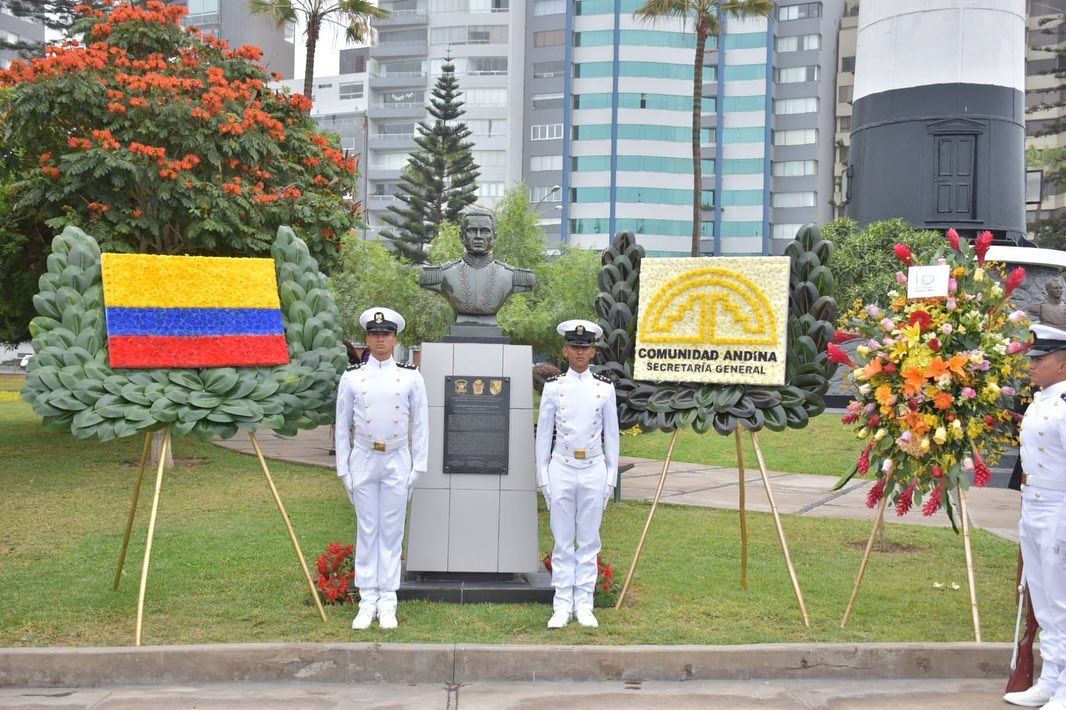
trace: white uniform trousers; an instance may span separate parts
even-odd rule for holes
[[[1040,628],[1040,649],[1043,665],[1040,678],[1036,685],[1049,694],[1066,698],[1066,543],[1058,543],[1055,538],[1066,492],[1023,486],[1022,499],[1022,513],[1019,525],[1019,534],[1023,557],[1025,576],[1036,617]]]
[[[593,608],[593,599],[598,570],[597,560],[601,547],[599,530],[603,512],[607,472],[603,457],[599,456],[592,465],[577,467],[566,464],[556,454],[549,463],[548,472],[551,497],[550,524],[555,542],[552,557],[552,584],[555,590],[553,606],[555,610],[573,611]]]
[[[405,448],[390,452],[374,452],[356,444],[350,456],[350,469],[356,482],[350,498],[355,508],[357,520],[357,535],[354,559],[355,583],[360,592],[360,609],[397,610],[396,590],[400,587],[402,547],[407,501],[407,482],[411,469],[410,451]]]

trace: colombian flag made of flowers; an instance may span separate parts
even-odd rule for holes
[[[102,255],[102,271],[110,361],[112,368],[263,366],[289,363],[273,259],[175,256],[106,253]]]

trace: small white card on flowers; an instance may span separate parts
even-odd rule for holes
[[[908,299],[933,298],[946,298],[948,293],[950,270],[947,264],[920,266],[913,266],[908,269],[907,293]]]

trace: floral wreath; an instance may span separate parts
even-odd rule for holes
[[[1012,308],[1009,297],[1023,282],[1026,274],[1020,266],[1006,276],[998,265],[986,264],[985,258],[993,236],[986,230],[970,246],[953,228],[946,233],[949,247],[920,262],[905,244],[895,244],[895,254],[905,266],[948,265],[947,297],[911,299],[901,290],[888,291],[889,307],[857,303],[844,319],[851,333],[837,331],[836,343],[861,338],[854,360],[835,343],[829,346],[830,359],[851,369],[844,381],[855,393],[841,421],[856,426],[856,435],[867,443],[853,470],[836,484],[839,489],[856,474],[875,473],[879,478],[868,494],[867,505],[873,508],[886,495],[901,516],[917,505],[927,517],[943,506],[957,532],[951,501],[945,490],[987,485],[991,477],[988,465],[997,461],[1006,447],[1016,442],[1016,416],[1013,410],[1014,397],[1025,388],[1026,356],[1029,320],[1024,312]],[[908,276],[902,270],[896,274],[899,284],[906,285]]]
[[[348,360],[339,336],[337,310],[325,279],[304,243],[287,227],[280,227],[270,251],[276,265],[280,302],[290,363],[271,367],[159,368],[138,370],[109,367],[100,249],[95,239],[73,226],[54,237],[47,272],[40,278],[40,291],[33,299],[39,314],[30,324],[35,351],[21,395],[43,419],[46,431],[69,431],[77,438],[97,437],[103,441],[171,427],[175,435],[191,434],[205,440],[215,436],[230,438],[242,430],[255,431],[262,426],[286,435],[332,421],[337,382]]]
[[[790,259],[786,373],[784,386],[768,386],[636,381],[633,377],[640,274],[644,251],[631,232],[621,231],[602,254],[599,278],[601,290],[597,298],[598,323],[604,330],[604,343],[596,352],[601,372],[611,378],[615,385],[620,425],[624,430],[638,425],[644,431],[659,430],[669,432],[688,426],[701,435],[713,428],[720,436],[732,435],[739,426],[749,431],[801,429],[825,410],[824,398],[837,365],[828,359],[826,346],[833,341],[837,306],[832,294],[834,279],[829,267],[833,246],[814,225],[805,225],[784,251]]]

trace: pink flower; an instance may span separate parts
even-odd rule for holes
[[[1026,349],[1026,345],[1015,341],[1016,342],[1010,342],[1007,347],[1007,354],[1015,354],[1022,351]]]
[[[903,284],[907,284],[908,280],[906,275],[901,271],[896,271],[896,279],[898,283]]]
[[[951,323],[944,323],[940,329],[941,333],[948,335],[953,332],[953,327]]]
[[[881,328],[886,331],[892,331],[895,326],[894,322],[888,318],[883,318],[880,323]]]
[[[1027,317],[1025,312],[1021,310],[1014,310],[1008,317],[1011,323],[1016,324],[1016,325],[1020,323]]]
[[[974,471],[974,463],[973,459],[969,457],[965,457],[962,463],[962,467],[964,471],[970,472]]]
[[[954,293],[957,291],[958,285],[956,278],[949,278],[948,285],[948,289],[949,293]]]
[[[956,251],[960,251],[960,238],[958,233],[953,227],[947,231],[946,235],[952,248]]]
[[[912,264],[912,254],[910,249],[906,244],[898,243],[894,246],[895,255],[906,265],[911,266]]]
[[[964,387],[961,392],[962,396],[967,399],[974,399],[977,395],[976,391],[970,387]]]
[[[1001,388],[1001,393],[1006,396],[1015,396],[1016,392],[1015,388],[1009,386],[1005,386]]]
[[[945,303],[945,308],[950,311],[956,310],[957,306],[956,299],[949,297]]]
[[[875,304],[871,304],[866,307],[866,312],[868,316],[872,318],[876,318],[880,316],[881,312],[880,308]]]

